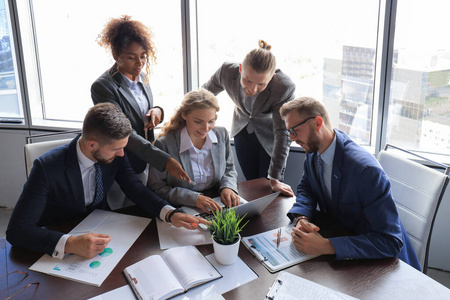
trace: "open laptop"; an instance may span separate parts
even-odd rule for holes
[[[260,198],[251,201],[247,201],[241,197],[241,205],[236,206],[229,209],[234,210],[240,216],[252,217],[253,216],[261,213],[281,192],[276,192]],[[192,207],[188,206],[182,206],[182,209],[188,214],[195,216],[200,216],[206,219],[211,219],[213,213],[208,214],[197,208]],[[216,197],[212,199],[214,200],[223,208],[225,207],[220,198],[221,197]]]

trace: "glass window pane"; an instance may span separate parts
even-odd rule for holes
[[[239,1],[198,0],[199,77],[201,86],[226,61],[239,63],[249,51],[257,47],[258,39],[263,39],[272,45],[272,51],[277,59],[277,66],[293,80],[296,85],[296,97],[311,96],[323,101],[329,111],[333,126],[346,132],[360,144],[371,145],[372,110],[373,106],[373,89],[375,65],[375,51],[377,39],[378,11],[379,0],[367,1],[354,0],[338,1],[333,0],[319,1],[282,0],[278,1],[265,0]],[[233,106],[225,93],[220,93],[219,100],[221,107],[218,124],[230,128]]]
[[[406,149],[448,154],[450,149],[450,41],[447,37],[450,24],[448,13],[450,9],[450,3],[445,0],[417,1],[398,1],[394,46],[395,55],[393,65],[389,106],[387,137],[387,142]]]
[[[168,115],[172,113],[174,107],[181,102],[183,95],[183,69],[182,55],[180,1],[166,1],[150,0],[144,1],[130,0],[125,3],[119,0],[81,0],[79,1],[33,1],[34,22],[37,45],[37,55],[39,62],[40,81],[44,106],[43,113],[45,119],[82,121],[89,107],[93,106],[90,94],[90,87],[97,78],[114,64],[113,56],[97,44],[96,38],[110,18],[128,14],[135,20],[139,20],[152,29],[154,34],[154,40],[157,50],[157,64],[151,69],[150,83],[154,98],[154,105],[162,106]],[[33,117],[38,117],[39,112],[33,112]]]
[[[9,13],[6,1],[0,0],[0,118],[23,118],[23,113],[22,106],[18,84],[16,62],[13,38],[10,28],[10,24]]]

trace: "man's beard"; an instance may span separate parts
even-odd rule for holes
[[[97,161],[104,164],[109,164],[113,162],[116,157],[117,156],[111,157],[113,158],[107,159],[103,158],[100,154],[100,152],[99,150],[95,150],[92,154],[93,158]]]
[[[316,135],[312,129],[309,133],[309,140],[303,144],[305,145],[303,146],[302,146],[306,153],[310,154],[318,151],[320,144],[319,137],[318,139],[317,133]]]

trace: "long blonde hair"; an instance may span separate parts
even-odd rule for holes
[[[243,61],[243,66],[250,66],[255,72],[260,73],[274,72],[276,67],[276,59],[270,50],[271,50],[272,46],[267,43],[267,42],[263,40],[258,41],[259,48],[253,50],[248,53],[245,57]]]
[[[181,106],[177,108],[174,114],[171,118],[169,122],[165,123],[159,137],[169,134],[171,132],[181,129],[185,126],[185,121],[182,116],[183,114],[186,115],[190,114],[193,110],[198,109],[202,109],[213,108],[218,112],[220,108],[219,107],[217,98],[210,92],[205,89],[201,88],[197,91],[192,91],[186,94],[182,102]]]

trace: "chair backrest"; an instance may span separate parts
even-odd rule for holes
[[[26,144],[24,149],[25,159],[26,173],[28,178],[30,173],[35,159],[54,148],[68,143],[73,139],[62,139],[60,140],[56,140],[48,141]]]
[[[414,161],[406,158],[394,151],[381,150],[378,156],[378,160],[381,165],[388,176],[391,184],[391,191],[398,211],[399,217],[403,224],[410,238],[413,247],[422,267],[422,271],[426,273],[428,261],[428,252],[432,229],[437,210],[449,180],[447,173],[448,169],[443,173]]]

